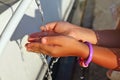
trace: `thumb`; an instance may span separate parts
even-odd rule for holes
[[[51,36],[49,37],[43,37],[41,41],[43,44],[54,45],[59,45],[63,42],[62,41],[60,36]]]

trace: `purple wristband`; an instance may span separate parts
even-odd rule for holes
[[[87,59],[84,64],[85,64],[87,67],[92,60],[93,54],[93,48],[91,43],[87,42],[84,43],[87,44],[89,48],[89,55]]]
[[[88,42],[83,42],[88,45],[89,49],[89,55],[87,59],[87,60],[82,59],[84,58],[79,58],[78,62],[79,62],[81,66],[86,67],[88,67],[89,63],[92,61],[93,53],[93,49],[92,44]]]

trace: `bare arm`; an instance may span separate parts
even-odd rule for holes
[[[119,58],[120,52],[120,50],[118,49],[114,50],[116,49],[107,48],[109,47],[113,47],[114,48],[119,47],[120,49],[120,42],[119,44],[120,36],[119,38],[120,31],[116,30],[98,31],[94,32],[93,30],[76,26],[69,23],[63,22],[56,22],[48,24],[47,23],[46,27],[41,27],[41,30],[44,31],[51,31],[62,34],[64,35],[49,37],[50,36],[45,36],[48,38],[43,38],[43,43],[45,39],[45,43],[43,44],[36,40],[32,42],[27,44],[26,47],[28,51],[36,52],[42,52],[43,50],[43,53],[52,56],[57,57],[74,56],[79,56],[85,58],[86,60],[89,54],[89,51],[88,46],[83,43],[78,41],[79,40],[91,42],[93,44],[99,43],[98,44],[101,46],[95,45],[93,45],[94,51],[93,59],[92,61],[97,64],[104,67],[111,69],[116,69],[120,70],[119,68],[120,64]],[[33,37],[29,37],[29,41],[31,38]],[[103,42],[104,41],[106,42]]]
[[[63,34],[69,36],[73,37],[78,40],[80,40],[84,42],[85,41],[87,41],[93,44],[97,44],[101,46],[110,47],[120,47],[120,42],[119,44],[120,36],[119,38],[120,32],[120,30],[98,30],[94,31],[94,30],[82,27],[76,26],[78,25],[71,24],[67,22],[54,22],[46,24],[45,28],[43,25],[41,28],[42,31],[52,31]]]
[[[99,65],[109,69],[120,70],[119,66],[120,68],[120,60],[119,62],[120,56],[120,49],[110,48],[101,47],[97,46],[93,46],[94,50],[94,53],[92,61],[93,62]],[[81,49],[80,50],[84,51],[82,53],[84,54],[80,54],[81,52],[78,53],[77,56],[80,56],[86,59],[88,57],[89,49],[84,47],[85,46],[87,46],[83,44],[82,46],[81,44]]]
[[[89,54],[89,49],[87,45],[82,42],[80,42],[77,40],[71,37],[67,36],[60,35],[58,36],[47,36],[42,38],[40,43],[38,38],[33,38],[31,35],[28,40],[29,40],[29,43],[27,43],[26,47],[28,51],[36,52],[39,53],[41,52],[48,55],[56,57],[74,56],[83,57],[81,58],[87,59],[87,58]],[[120,49],[113,49],[102,47],[98,47],[100,46],[93,45],[94,52],[92,61],[95,63],[99,65],[107,68],[112,69],[120,70],[119,65],[120,65],[119,60],[120,53]]]

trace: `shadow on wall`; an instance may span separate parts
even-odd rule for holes
[[[28,7],[28,11],[27,14],[24,15],[21,21],[15,31],[11,39],[11,41],[16,41],[20,39],[21,41],[22,39],[25,35],[26,35],[31,33],[40,31],[40,30],[39,26],[40,27],[42,23],[41,18],[41,16],[38,10],[38,8],[35,8],[36,6],[35,2],[31,3],[33,5],[30,5],[29,9]],[[43,8],[45,21],[46,23],[49,22],[61,20],[61,1],[63,0],[41,0],[41,4],[42,8]],[[31,15],[32,11],[34,13],[34,17],[28,15]],[[34,10],[31,10],[32,9]]]

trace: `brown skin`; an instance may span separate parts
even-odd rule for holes
[[[83,42],[87,40],[87,41],[93,43],[91,44],[96,44],[97,42],[96,36],[93,30],[85,28],[80,27],[76,25],[71,24],[67,22],[51,22],[53,23],[49,23],[46,25],[44,26],[46,27],[42,26],[39,28],[43,31],[52,31],[62,34],[73,37],[74,38],[78,40],[83,41]],[[89,36],[91,37],[88,37]]]
[[[39,52],[40,49],[42,49],[46,51],[47,52],[49,52],[47,54],[51,56],[58,57],[72,56],[76,56],[77,54],[81,52],[80,47],[81,47],[81,43],[79,43],[79,41],[71,37],[67,36],[60,35],[58,36],[51,36],[42,38],[41,43],[39,42],[31,42],[26,45],[28,51],[32,51],[31,50],[34,52]],[[86,47],[87,49],[87,46]]]
[[[96,36],[93,30],[78,27],[69,23],[63,22],[54,22],[46,25],[46,27],[41,27],[42,33],[40,32],[31,34],[28,39],[29,43],[26,44],[26,49],[29,51],[40,53],[41,52],[48,55],[56,57],[73,56],[77,56],[81,57],[85,59],[87,58],[89,54],[89,50],[88,46],[83,43],[84,42],[80,42],[77,40],[88,41],[94,44],[98,43],[97,42]],[[100,65],[109,69],[113,69],[117,67],[118,64],[117,63],[116,55],[109,49],[104,47],[100,47],[93,45],[94,52],[93,59],[92,61],[97,64]],[[43,32],[47,32],[45,31],[50,32],[46,35],[44,35]],[[52,34],[48,34],[51,33],[52,31]],[[39,38],[40,36],[40,40]]]

